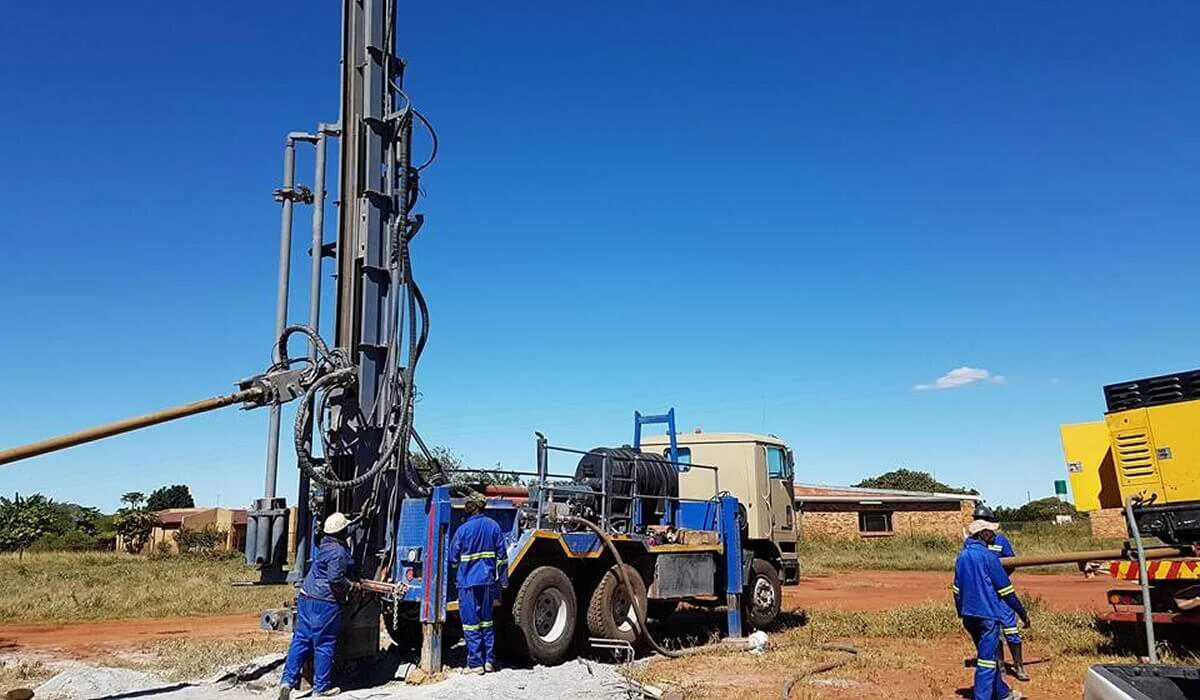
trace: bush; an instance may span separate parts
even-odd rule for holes
[[[223,546],[227,540],[227,532],[210,525],[200,530],[184,528],[175,533],[175,537],[179,552],[188,554],[203,553],[210,553]]]
[[[176,552],[175,548],[167,540],[161,540],[155,545],[154,550],[148,555],[152,558],[165,558],[174,556]]]
[[[89,534],[80,530],[70,530],[62,533],[47,533],[38,538],[30,547],[31,551],[47,552],[52,551],[85,551],[105,549],[103,538],[97,535]]]

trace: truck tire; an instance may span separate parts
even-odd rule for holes
[[[639,637],[635,614],[629,596],[614,565],[602,577],[590,598],[587,613],[587,628],[591,636],[607,639],[619,639],[633,644]],[[647,603],[645,583],[637,570],[626,563],[624,570],[634,591],[638,606],[645,613]]]
[[[764,560],[755,558],[751,561],[750,575],[743,591],[743,625],[749,630],[766,628],[775,621],[780,611],[782,593],[779,573],[772,564]]]
[[[562,570],[553,566],[541,566],[531,572],[520,587],[514,599],[512,610],[513,620],[519,639],[530,661],[536,664],[556,665],[562,662],[570,650],[577,622],[577,598],[570,580]]]

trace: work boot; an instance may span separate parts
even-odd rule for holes
[[[484,673],[491,673],[495,671],[494,663],[489,662],[485,662],[484,667]]]
[[[278,700],[290,700],[292,688],[285,685],[281,685],[277,696]]]
[[[1002,700],[1024,700],[1027,698],[1021,692],[1016,690],[1012,690],[1009,695]]]
[[[330,697],[335,696],[340,694],[341,690],[337,687],[332,687],[323,691],[313,693],[313,697]]]
[[[1013,659],[1012,670],[1012,675],[1017,679],[1021,681],[1029,681],[1030,677],[1026,671],[1023,664],[1023,657],[1022,644],[1017,643],[1013,644],[1009,644],[1009,650]]]

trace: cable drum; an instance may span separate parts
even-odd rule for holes
[[[679,482],[677,469],[662,456],[627,447],[615,448],[593,448],[579,460],[575,475],[576,481],[587,485],[597,491],[603,489],[611,496],[631,496],[636,479],[636,489],[646,524],[657,524],[667,511],[669,503],[663,496],[677,498],[679,493]],[[610,499],[613,518],[629,517],[632,513],[632,500]],[[592,497],[592,509],[599,510],[598,498]],[[607,472],[607,483],[603,483],[606,457],[608,461]]]

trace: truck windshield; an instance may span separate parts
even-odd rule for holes
[[[787,457],[783,448],[776,446],[765,446],[767,462],[768,476],[772,478],[786,479],[791,478],[791,472]]]

